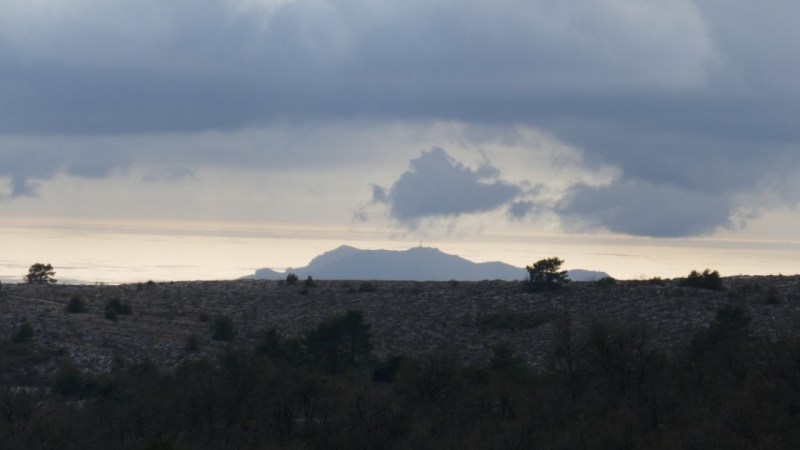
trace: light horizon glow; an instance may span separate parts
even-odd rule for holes
[[[254,274],[255,269],[268,268],[280,271],[306,265],[313,257],[342,245],[349,245],[363,249],[403,250],[421,245],[457,255],[474,262],[500,261],[523,268],[539,259],[555,256],[565,259],[565,268],[605,271],[617,279],[637,279],[653,277],[673,278],[687,275],[689,271],[709,268],[720,271],[723,276],[792,274],[795,266],[794,257],[800,249],[800,242],[714,238],[663,239],[641,238],[637,241],[625,236],[565,235],[553,233],[540,233],[523,236],[484,235],[480,241],[449,240],[421,241],[409,237],[386,237],[386,230],[360,230],[312,227],[217,223],[138,221],[134,223],[118,220],[90,223],[83,221],[54,222],[43,219],[24,221],[0,220],[4,258],[0,264],[0,282],[20,282],[28,267],[35,262],[52,263],[62,283],[90,284],[99,282],[111,284],[157,281],[228,280]]]

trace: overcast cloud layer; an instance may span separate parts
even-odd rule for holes
[[[60,175],[101,180],[140,164],[155,168],[141,182],[194,181],[197,167],[235,167],[273,171],[293,170],[316,165],[342,171],[368,160],[393,165],[398,178],[373,179],[363,174],[363,185],[378,184],[375,197],[400,224],[411,226],[419,218],[460,216],[500,209],[516,220],[530,219],[545,210],[560,216],[565,228],[598,229],[643,236],[688,236],[712,233],[776,205],[796,205],[800,194],[793,180],[800,166],[800,29],[794,24],[800,5],[792,1],[699,0],[555,2],[547,0],[413,0],[380,2],[361,0],[220,0],[204,1],[0,0],[0,179],[7,184],[0,192],[7,203],[40,195],[42,185]],[[455,122],[475,130],[491,130],[491,139],[512,146],[519,129],[535,130],[580,153],[580,165],[588,172],[604,166],[617,168],[616,176],[599,185],[577,178],[559,181],[566,188],[550,190],[551,197],[530,197],[530,187],[549,183],[531,175],[512,179],[500,153],[475,166],[454,156],[452,148],[431,150],[424,138],[401,166],[377,136],[324,144],[335,135],[367,134],[364,120],[380,125]],[[463,133],[463,146],[481,151],[486,136]],[[244,140],[240,130],[257,130],[264,139]],[[334,125],[341,131],[315,135],[312,130]]]

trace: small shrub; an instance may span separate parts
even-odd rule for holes
[[[54,381],[54,390],[61,395],[68,396],[79,394],[83,388],[84,382],[82,374],[78,368],[71,364],[66,364],[61,368]]]
[[[647,280],[647,283],[653,285],[662,286],[666,283],[665,282],[661,277],[656,276]]]
[[[612,286],[617,284],[617,280],[611,276],[607,276],[596,281],[597,284],[601,286]]]
[[[309,289],[306,287],[304,287],[298,291],[298,294],[305,296],[309,294]]]
[[[200,341],[198,336],[194,332],[187,337],[185,342],[184,349],[187,353],[194,353],[200,350]]]
[[[69,313],[86,313],[87,309],[85,302],[80,296],[76,294],[71,297],[69,303],[67,304],[66,311]]]
[[[304,286],[307,288],[312,288],[316,286],[316,284],[312,277],[312,276],[309,275],[305,281],[304,279]]]
[[[34,332],[32,325],[26,320],[18,327],[11,339],[13,343],[24,343],[29,342],[32,340]]]
[[[368,292],[373,292],[377,291],[377,288],[373,283],[369,282],[365,282],[361,283],[358,289],[358,292],[363,292],[361,293]]]
[[[128,315],[132,314],[132,310],[130,305],[122,302],[117,298],[113,298],[108,300],[105,306],[105,313],[104,317],[108,320],[117,321],[119,315]]]
[[[388,355],[385,360],[377,364],[373,371],[373,381],[381,383],[393,383],[401,366],[406,359],[405,357],[400,356]]]
[[[260,343],[256,346],[256,353],[259,355],[264,355],[272,359],[290,362],[299,362],[303,357],[303,351],[301,339],[297,338],[289,339],[284,339],[276,327],[273,327],[262,332]]]
[[[771,285],[768,289],[767,293],[767,297],[765,301],[766,304],[771,305],[779,304],[780,302],[778,291],[776,287],[772,286]]]
[[[289,273],[286,278],[286,281],[287,285],[294,285],[299,281],[299,277],[295,274],[293,273]]]
[[[683,286],[711,290],[722,290],[722,283],[720,275],[718,271],[711,271],[710,269],[706,269],[701,273],[695,270],[690,273],[688,277],[681,280],[679,285]]]
[[[214,318],[213,327],[212,339],[220,341],[232,341],[236,334],[233,322],[228,316],[218,316]]]

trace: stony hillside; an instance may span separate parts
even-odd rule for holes
[[[318,281],[316,287],[304,290],[303,283],[290,287],[282,281],[260,281],[180,282],[111,286],[65,286],[3,285],[0,294],[0,340],[6,352],[22,345],[45,356],[37,363],[39,372],[51,372],[67,357],[83,368],[95,372],[109,371],[115,357],[133,361],[149,358],[167,369],[185,359],[207,356],[232,345],[254,345],[263,331],[274,326],[285,336],[296,336],[330,316],[351,309],[361,310],[371,327],[376,354],[412,354],[439,349],[453,351],[468,361],[486,361],[493,343],[508,342],[535,368],[547,366],[556,321],[567,314],[572,318],[578,334],[596,320],[616,322],[645,329],[651,344],[667,350],[687,341],[697,331],[710,324],[718,308],[729,303],[743,306],[752,318],[751,333],[769,339],[800,336],[800,277],[726,277],[723,291],[710,291],[678,286],[674,280],[659,284],[642,281],[631,281],[608,285],[592,282],[575,283],[555,292],[529,293],[513,282],[370,282],[376,290],[361,289],[362,282]],[[237,336],[231,343],[211,340],[213,317],[228,316],[236,326]],[[117,322],[104,318],[105,303],[113,297],[132,306],[132,315],[119,315]],[[34,331],[31,342],[13,344],[9,342],[26,319]],[[73,296],[80,296],[87,305],[86,313],[68,314],[65,307]],[[186,350],[187,339],[194,334],[199,338],[200,351],[191,353]]]

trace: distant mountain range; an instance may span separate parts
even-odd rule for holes
[[[293,273],[302,278],[310,276],[317,279],[340,280],[376,280],[445,281],[454,280],[469,281],[492,280],[526,280],[528,276],[526,269],[499,262],[474,263],[458,256],[444,253],[435,248],[417,247],[402,251],[380,250],[363,250],[348,246],[342,246],[315,257],[306,267],[288,269],[284,272],[279,272],[266,268],[256,270],[255,274],[243,278],[277,280],[284,279],[288,273]],[[588,281],[595,280],[608,276],[603,272],[580,270],[570,270],[569,275],[573,281]]]

